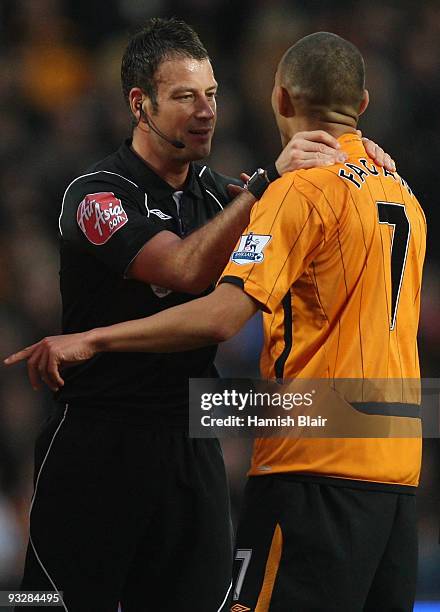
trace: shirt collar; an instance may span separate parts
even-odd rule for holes
[[[118,154],[136,184],[146,192],[148,192],[156,201],[171,197],[173,193],[177,190],[170,185],[157,174],[131,149],[131,139],[127,139],[120,147]],[[197,171],[193,163],[190,163],[189,171],[186,182],[183,188],[183,195],[189,193],[199,198],[203,197],[197,177]]]
[[[338,142],[341,144],[341,149],[348,153],[350,157],[353,156],[365,156],[366,154],[363,143],[361,138],[358,134],[354,133],[345,133],[338,138]]]

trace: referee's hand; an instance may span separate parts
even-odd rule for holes
[[[237,196],[246,191],[246,189],[245,188],[238,185],[232,184],[228,184],[227,187],[230,196],[233,198]],[[242,179],[244,186],[250,177],[249,175],[245,173],[241,173],[240,176],[241,181]]]
[[[299,132],[294,135],[285,147],[275,163],[278,173],[281,175],[288,171],[292,171],[332,165],[345,162],[347,158],[346,153],[340,150],[340,145],[336,138],[322,130]]]
[[[396,172],[396,166],[395,162],[388,153],[387,153],[378,145],[373,141],[367,138],[362,136],[362,132],[357,129],[357,133],[361,138],[368,156],[380,167],[384,167],[387,171],[392,172]]]
[[[321,129],[315,131],[299,132],[293,136],[278,158],[275,165],[280,176],[285,172],[316,167],[323,167],[345,162],[347,159],[347,154],[340,149],[340,145],[336,138]],[[367,154],[378,166],[383,167],[393,173],[396,169],[395,161],[378,145],[368,138],[362,137],[362,133],[357,129],[357,135],[361,137]]]
[[[89,332],[80,333],[47,337],[38,342],[11,355],[4,360],[4,364],[9,366],[25,360],[27,361],[28,374],[30,382],[34,390],[38,390],[41,386],[41,380],[53,391],[57,391],[64,385],[64,381],[60,373],[60,369],[88,360],[96,354]]]

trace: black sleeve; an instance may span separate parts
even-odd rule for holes
[[[99,176],[81,177],[69,185],[64,196],[60,220],[60,230],[62,239],[78,250],[90,254],[122,276],[145,243],[158,233],[168,228],[165,221],[149,216],[145,204],[145,194],[133,183],[104,176],[100,172]]]

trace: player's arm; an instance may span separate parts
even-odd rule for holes
[[[272,309],[281,301],[287,290],[309,260],[322,244],[323,239],[322,218],[315,208],[294,186],[294,178],[288,176],[274,183],[253,211],[249,231],[258,238],[268,237],[267,227],[273,227],[273,239],[259,246],[258,265],[233,258],[226,269],[222,284],[211,294],[146,318],[126,322],[81,333],[47,338],[9,357],[5,362],[8,366],[26,359],[30,381],[34,388],[38,388],[41,378],[53,391],[64,384],[60,372],[61,367],[90,359],[99,352],[122,351],[172,352],[197,348],[226,340],[237,332],[259,307]],[[253,268],[257,268],[257,282],[247,282]],[[238,286],[231,281],[231,275],[243,281]],[[234,254],[241,255],[240,249]],[[286,232],[286,226],[292,231]]]
[[[23,360],[27,360],[29,378],[34,389],[38,388],[42,379],[55,392],[64,382],[59,371],[63,366],[87,360],[100,352],[125,352],[129,351],[168,352],[184,351],[222,342],[236,334],[258,309],[258,304],[238,287],[231,284],[221,284],[209,295],[169,309],[149,317],[95,329],[81,333],[49,337],[8,357],[5,361],[6,366]]]
[[[249,221],[249,215],[255,199],[249,192],[243,192],[238,195],[230,205],[206,225],[183,239],[168,231],[159,232],[145,244],[133,261],[127,271],[127,276],[136,280],[161,286],[176,291],[195,294],[199,294],[218,279],[236,242]],[[340,152],[337,140],[323,131],[299,132],[292,138],[278,158],[275,165],[279,175],[295,170],[330,165],[336,162],[345,161],[345,153]],[[376,144],[369,140],[365,144],[368,153],[381,165],[388,164],[391,171],[391,159]]]

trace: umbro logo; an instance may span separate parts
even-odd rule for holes
[[[148,194],[145,194],[145,207],[147,212],[147,216],[149,219],[150,215],[150,214],[154,214],[162,220],[168,220],[173,218],[169,215],[164,213],[164,212],[159,209],[150,209],[148,205]]]
[[[230,612],[244,612],[252,610],[248,607],[244,606],[240,604],[235,604],[232,608],[231,606]]]
[[[162,220],[168,220],[173,218],[169,215],[164,213],[159,209],[151,209],[149,210],[150,214],[153,214],[157,216]]]

